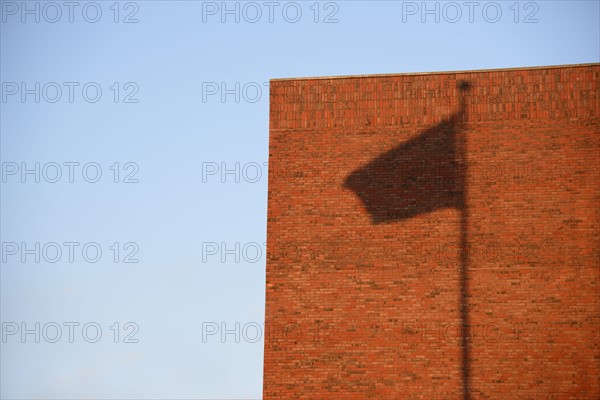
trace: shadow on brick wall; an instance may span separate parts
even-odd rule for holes
[[[459,294],[461,314],[462,384],[464,400],[470,400],[470,363],[468,333],[469,329],[468,300],[468,209],[466,199],[467,188],[466,135],[465,122],[467,118],[466,95],[471,87],[470,82],[462,81],[458,83],[459,107],[457,111],[439,124],[426,130],[409,140],[378,156],[366,165],[351,173],[344,182],[344,187],[353,191],[360,199],[371,218],[373,225],[400,222],[422,214],[445,208],[454,208],[461,211],[461,285]]]

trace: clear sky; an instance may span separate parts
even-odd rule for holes
[[[539,1],[415,2],[389,1],[228,2],[176,1],[17,2],[1,0],[0,42],[1,118],[1,315],[2,327],[0,387],[1,398],[134,398],[261,399],[262,383],[268,140],[268,81],[272,78],[459,70],[600,62],[599,1]]]

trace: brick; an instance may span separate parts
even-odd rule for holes
[[[439,73],[271,80],[267,246],[266,330],[275,333],[265,338],[264,399],[463,399],[460,296],[462,250],[468,251],[468,304],[469,392],[473,399],[600,399],[600,63],[569,66]],[[375,223],[357,193],[345,185],[347,178],[383,154],[440,125],[458,112],[461,98],[457,83],[468,80],[472,88],[465,96],[466,114],[455,126],[464,139],[464,175],[454,183],[465,189],[462,207],[452,207],[453,202],[404,219]],[[434,182],[449,179],[448,171],[418,166],[419,160],[400,154],[401,162],[412,161],[418,170],[434,176],[418,176],[417,185],[434,183],[429,191],[417,190],[416,206],[449,189]],[[397,207],[395,196],[408,196],[398,185],[380,189],[366,182],[379,207]],[[396,165],[390,160],[367,169],[374,182],[386,182]],[[461,214],[468,212],[467,250],[461,244]],[[436,162],[436,154],[424,153],[422,163]]]

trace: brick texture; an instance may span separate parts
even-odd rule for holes
[[[570,66],[461,72],[279,80],[271,80],[264,381],[264,399],[463,399],[460,296],[461,208],[439,207],[403,219],[375,224],[361,198],[345,184],[349,176],[380,156],[435,127],[457,112],[462,96],[456,86],[464,80],[472,87],[465,95],[466,112],[459,124],[466,142],[463,163],[467,166],[464,206],[468,213],[468,391],[473,399],[600,399],[600,64]],[[394,203],[394,194],[382,187],[381,204]],[[384,182],[379,175],[391,174],[377,166],[371,171],[373,180]],[[447,180],[443,171],[439,177],[417,177],[427,182]],[[423,154],[421,164],[435,160],[435,154]]]

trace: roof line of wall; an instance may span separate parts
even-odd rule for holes
[[[445,71],[423,72],[392,73],[384,74],[372,74],[354,75],[332,76],[303,77],[287,78],[273,78],[269,81],[289,81],[312,80],[348,79],[358,78],[381,77],[404,76],[415,75],[413,76],[424,75],[462,74],[475,73],[502,72],[505,71],[530,70],[561,68],[572,68],[590,66],[600,66],[600,63],[583,63],[579,64],[569,64],[545,66],[520,67],[489,69],[469,70]]]

